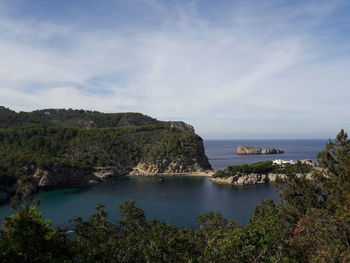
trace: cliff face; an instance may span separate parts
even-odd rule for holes
[[[132,171],[129,175],[146,175],[167,174],[190,173],[205,172],[211,170],[211,166],[205,153],[203,143],[201,138],[196,136],[191,142],[191,144],[182,146],[183,154],[175,156],[170,151],[165,155],[160,155],[156,158],[151,156],[144,159],[135,166]],[[192,154],[186,154],[186,152],[192,152]]]
[[[133,174],[142,173],[148,174],[163,173],[182,173],[203,172],[212,169],[205,154],[202,138],[191,132],[186,131],[186,132],[181,133],[174,136],[165,136],[163,140],[159,143],[150,148],[148,152],[133,169]]]
[[[172,128],[173,128],[183,131],[189,131],[193,133],[195,133],[194,127],[193,126],[182,121],[171,121],[167,122],[164,122],[168,125]]]
[[[150,173],[171,173],[202,172],[211,168],[204,151],[202,139],[194,133],[194,128],[189,124],[182,122],[163,122],[138,113],[111,113],[107,114],[80,110],[44,110],[27,113],[23,112],[19,113],[0,107],[0,200],[8,197],[13,191],[8,190],[15,188],[17,180],[24,176],[30,177],[34,190],[65,186],[94,183],[116,176],[127,175],[134,170]]]
[[[236,150],[237,154],[243,154],[241,155],[248,154],[280,154],[284,152],[282,149],[276,148],[262,148],[247,146],[241,145],[243,146],[238,146]]]

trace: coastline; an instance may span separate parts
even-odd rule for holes
[[[79,182],[62,184],[58,185],[48,186],[37,186],[32,188],[31,195],[40,192],[46,192],[63,188],[70,187],[74,187],[94,185],[98,184],[104,181],[118,177],[168,177],[183,176],[202,177],[206,177],[211,178],[215,171],[206,170],[208,171],[186,172],[173,172],[159,173],[139,172],[135,173],[131,172],[129,174],[119,175],[114,175],[110,172],[93,173],[97,177],[93,180],[86,180]],[[1,189],[0,190],[0,206],[8,202],[15,193],[15,189],[6,189],[8,191],[1,191],[5,189]],[[103,170],[100,166],[100,170]]]
[[[214,183],[220,184],[241,185],[239,186],[246,185],[263,184],[268,183],[272,183],[276,181],[278,179],[285,179],[287,176],[287,174],[275,174],[271,173],[267,174],[260,174],[253,173],[249,174],[238,174],[233,176],[225,177],[218,177],[214,178],[214,177],[210,178],[210,181]],[[305,176],[307,180],[312,180],[314,172],[318,171],[320,170],[315,170],[311,172],[304,174],[295,174],[299,177]]]
[[[203,177],[212,177],[212,176],[214,173],[214,171],[205,171],[203,172],[181,172],[175,173],[177,172],[158,173],[140,172],[134,173],[132,172],[125,176],[136,177],[152,177],[171,176],[184,176]]]

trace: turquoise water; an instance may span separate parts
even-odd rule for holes
[[[106,209],[111,220],[117,220],[119,216],[118,210],[115,204],[126,200],[136,200],[138,206],[144,209],[148,218],[156,218],[178,226],[196,227],[196,217],[204,212],[217,211],[228,217],[235,219],[241,223],[245,223],[250,216],[253,209],[263,198],[271,197],[277,200],[277,195],[275,189],[270,185],[264,185],[240,187],[235,186],[213,184],[206,177],[165,177],[161,178],[149,177],[124,177],[90,187],[63,189],[37,194],[36,197],[41,199],[40,209],[45,217],[52,219],[54,225],[68,226],[68,220],[78,215],[86,217],[94,213],[94,209],[98,204],[102,203],[106,205]],[[9,206],[6,205],[0,208],[0,217],[2,217],[10,212]]]
[[[69,226],[69,220],[76,216],[88,217],[94,213],[94,208],[101,203],[105,204],[109,217],[113,221],[118,220],[119,216],[118,210],[115,204],[126,200],[136,200],[138,206],[144,209],[148,218],[156,218],[175,225],[192,227],[196,227],[196,217],[204,212],[215,211],[222,213],[226,217],[234,219],[244,225],[250,217],[254,208],[265,198],[272,198],[278,202],[278,194],[273,186],[269,184],[248,186],[237,186],[213,184],[205,177],[165,177],[161,178],[149,177],[122,177],[92,186],[63,189],[40,193],[35,196],[41,200],[40,209],[45,217],[51,219],[54,225]],[[205,146],[210,162],[216,170],[233,164],[248,163],[268,159],[315,159],[316,153],[323,149],[325,140],[296,140],[288,141],[206,141]],[[286,152],[284,155],[256,156],[238,156],[234,154],[235,144],[243,144],[284,148]],[[0,218],[13,213],[8,203],[0,207]]]

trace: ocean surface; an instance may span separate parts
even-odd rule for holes
[[[177,226],[197,227],[196,217],[204,212],[216,211],[244,225],[251,216],[254,208],[265,198],[271,198],[278,202],[278,194],[271,184],[243,186],[220,185],[211,183],[206,177],[185,177],[128,177],[118,178],[92,186],[84,187],[67,188],[40,193],[35,196],[41,200],[40,210],[44,217],[51,219],[54,225],[70,227],[69,220],[76,216],[87,218],[95,212],[94,208],[99,204],[105,204],[110,220],[115,221],[119,219],[119,212],[115,204],[127,200],[136,200],[138,206],[142,208],[149,219],[156,218]],[[286,160],[309,159],[315,160],[317,152],[322,151],[327,140],[208,140],[204,142],[207,156],[210,162],[215,170],[224,168],[230,165],[249,163],[266,160],[282,159]],[[239,156],[235,154],[235,148],[239,145],[283,148],[286,153],[275,155],[251,155]],[[14,212],[7,203],[0,207],[0,224],[3,217]]]
[[[249,163],[253,163],[261,161],[280,159],[285,160],[297,160],[310,159],[316,162],[316,157],[317,153],[323,150],[327,141],[326,139],[300,139],[298,140],[208,140],[204,141],[205,150],[208,157],[209,158],[214,170],[222,169],[231,165],[236,165]],[[284,150],[284,154],[262,155],[239,155],[235,154],[236,148],[241,145],[274,148],[280,148]]]

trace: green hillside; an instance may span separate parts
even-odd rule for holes
[[[182,122],[166,122],[160,121],[140,113],[103,113],[95,111],[64,109],[46,109],[29,112],[16,112],[0,105],[0,127],[6,127],[21,126],[31,124],[41,124],[54,125],[66,127],[98,128],[126,127],[131,126],[161,125],[168,126],[178,126],[179,128],[193,130],[192,126],[186,124]]]
[[[50,171],[55,171],[56,174],[69,172],[71,177],[77,172],[86,174],[86,178],[74,179],[69,181],[91,181],[91,173],[95,167],[111,167],[116,175],[124,175],[131,171],[133,167],[140,162],[154,164],[161,162],[170,163],[175,160],[190,171],[195,164],[204,169],[209,169],[210,165],[204,153],[203,143],[201,138],[193,132],[193,127],[182,122],[162,122],[139,113],[122,113],[108,114],[79,110],[44,110],[27,113],[25,112],[17,113],[5,108],[0,108],[0,190],[12,186],[23,176],[33,177],[38,168]],[[70,183],[66,179],[61,182],[56,182],[54,186]]]

